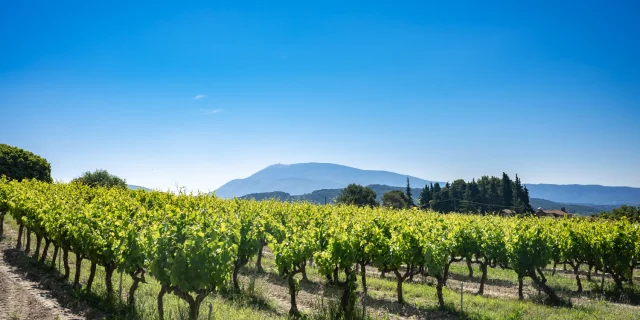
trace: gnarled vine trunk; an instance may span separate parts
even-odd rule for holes
[[[19,227],[18,237],[16,247],[16,249],[21,249],[22,247],[22,238],[24,230],[24,225],[22,224],[20,224]]]
[[[51,242],[52,241],[45,237],[44,239],[45,241],[45,245],[43,249],[42,256],[41,255],[40,261],[41,263],[45,263],[48,254],[48,250],[51,243]]]
[[[406,277],[404,277],[397,269],[393,270],[393,271],[396,276],[397,286],[397,299],[398,303],[402,304],[404,303],[403,294],[403,283]]]
[[[256,265],[255,267],[258,273],[263,273],[264,271],[262,264],[263,249],[265,245],[264,241],[261,241],[258,252],[256,261]]]
[[[107,300],[112,300],[113,296],[113,284],[112,280],[113,272],[114,272],[116,268],[115,264],[111,263],[107,263],[109,264],[105,264],[105,280],[107,295]]]
[[[297,307],[296,296],[296,285],[294,277],[294,273],[290,273],[287,277],[290,296],[290,306],[289,315],[296,318],[300,317],[300,313]]]
[[[26,238],[25,251],[28,255],[30,253],[31,249],[31,232],[27,227]]]
[[[307,282],[309,281],[306,271],[306,262],[302,264],[301,267],[302,280]]]
[[[483,295],[484,293],[485,281],[486,283],[487,277],[487,273],[488,261],[486,260],[481,263],[481,268],[482,274],[480,282],[480,284],[478,292],[479,295]]]
[[[238,275],[240,268],[248,263],[248,259],[236,259],[236,261],[234,261],[234,265],[232,275],[232,279],[233,285],[235,290],[240,290],[238,278]]]
[[[144,269],[140,269],[136,272],[129,272],[129,274],[133,281],[128,293],[127,302],[129,306],[134,307],[135,305],[135,293],[139,286],[140,281],[141,282],[145,282]]]
[[[436,276],[437,282],[436,288],[439,306],[440,309],[444,311],[445,307],[443,296],[443,291],[442,289],[444,285],[444,279],[440,276]]]
[[[580,293],[583,291],[583,286],[582,288],[581,280],[579,276],[579,271],[580,263],[575,263],[577,264],[572,264],[573,269],[576,281],[578,287],[577,292]]]
[[[555,292],[555,291],[539,278],[534,270],[529,270],[528,275],[534,282],[538,286],[545,292],[549,298],[550,303],[553,305],[559,306],[568,305],[572,303],[563,301]]]
[[[39,234],[36,233],[36,246],[35,251],[33,256],[36,260],[39,258],[41,245],[43,236]]]
[[[179,297],[185,301],[189,306],[189,320],[197,320],[199,315],[200,307],[204,298],[210,293],[207,291],[201,291],[197,294],[195,298],[188,293],[182,291],[178,288],[174,286],[173,292]]]
[[[519,300],[524,300],[523,289],[523,275],[518,274],[518,294]]]
[[[468,270],[468,274],[469,278],[473,278],[474,276],[473,268],[472,267],[472,263],[470,258],[467,258],[466,261],[467,266]]]
[[[343,284],[343,292],[341,298],[341,308],[345,319],[351,319],[353,314],[353,310],[355,298],[351,289],[355,287],[356,276],[349,266],[343,270],[345,271],[346,279]]]
[[[69,279],[70,275],[70,268],[68,259],[69,249],[65,247],[63,247],[63,256],[64,274],[63,279]]]
[[[91,261],[90,274],[85,288],[87,293],[90,293],[92,289],[92,285],[94,280],[96,271],[97,263],[93,261]]]
[[[168,292],[168,287],[164,285],[163,285],[160,290],[157,299],[157,304],[159,320],[164,320],[164,316],[163,299],[164,295]]]
[[[50,267],[51,269],[55,269],[56,264],[56,260],[58,257],[59,246],[58,246],[54,244],[54,251]]]
[[[4,226],[3,224],[4,222],[4,218],[6,213],[4,212],[0,212],[0,240],[3,236]]]
[[[81,267],[83,258],[81,254],[76,253],[76,270],[74,280],[73,287],[76,288],[80,286],[79,281],[80,281]]]

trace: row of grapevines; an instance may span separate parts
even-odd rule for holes
[[[346,317],[353,312],[359,268],[361,285],[366,298],[366,266],[373,266],[396,277],[398,302],[403,302],[403,283],[418,274],[435,278],[439,305],[444,308],[442,289],[446,284],[450,263],[465,260],[469,263],[479,263],[482,271],[480,294],[484,289],[488,267],[511,268],[519,277],[521,298],[523,277],[530,277],[554,302],[563,303],[548,285],[542,270],[551,262],[565,261],[574,266],[579,287],[578,267],[584,264],[611,274],[618,285],[631,278],[640,258],[640,227],[626,221],[607,221],[580,219],[507,218],[494,216],[443,215],[431,212],[345,206],[321,206],[305,203],[282,203],[274,201],[225,200],[207,195],[91,188],[73,184],[50,184],[33,181],[13,182],[2,180],[0,184],[0,211],[10,213],[26,231],[37,234],[36,252],[40,252],[40,242],[44,238],[45,248],[41,261],[45,261],[48,245],[54,244],[54,262],[60,248],[65,262],[65,276],[69,275],[68,252],[76,254],[76,277],[73,282],[78,287],[81,264],[85,259],[91,263],[91,273],[85,289],[90,291],[97,264],[105,267],[108,297],[112,295],[111,277],[115,270],[126,272],[135,280],[129,291],[129,302],[133,304],[136,290],[148,272],[162,284],[158,297],[159,314],[163,318],[162,297],[171,292],[189,303],[192,318],[197,317],[203,299],[229,281],[239,290],[238,272],[253,257],[260,254],[265,242],[273,252],[279,273],[287,280],[291,298],[291,314],[297,316],[296,294],[300,286],[295,275],[305,272],[308,261],[312,259],[321,271],[344,289],[340,304]],[[345,282],[338,281],[337,271],[345,272]]]

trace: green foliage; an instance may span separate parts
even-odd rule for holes
[[[105,170],[97,170],[93,172],[84,172],[81,177],[75,178],[72,182],[83,184],[92,187],[105,187],[110,188],[114,187],[121,188],[126,188],[127,186],[125,180],[118,177],[109,173]]]
[[[406,197],[407,201],[407,206],[410,207],[414,207],[415,205],[414,201],[413,201],[411,188],[408,176],[407,178],[407,184],[405,192]]]
[[[433,185],[425,185],[425,186],[421,191],[418,203],[419,208],[423,210],[426,210],[430,208],[430,202],[432,199],[432,194],[431,190],[433,189]]]
[[[378,205],[378,202],[376,200],[376,193],[370,188],[366,187],[356,184],[351,184],[347,186],[347,188],[343,189],[337,199],[337,203],[344,204],[360,206],[367,206],[372,207]]]
[[[382,201],[382,205],[389,208],[398,209],[403,209],[409,207],[410,200],[407,197],[402,191],[397,190],[393,190],[383,194]]]
[[[633,222],[640,222],[640,205],[637,207],[626,205],[622,205],[621,207],[615,208],[610,212],[603,212],[596,216],[601,218],[608,219],[626,219]]]
[[[414,274],[425,273],[436,278],[439,304],[442,308],[442,290],[452,258],[481,260],[486,271],[486,266],[510,268],[520,277],[531,277],[550,297],[557,296],[535,273],[553,261],[567,261],[572,264],[585,264],[610,274],[618,287],[631,277],[633,268],[639,265],[640,249],[640,225],[624,218],[614,221],[601,219],[513,217],[450,214],[444,215],[422,210],[360,207],[350,205],[318,206],[307,203],[281,203],[276,201],[226,200],[204,195],[135,191],[119,188],[94,188],[80,184],[52,184],[31,180],[20,181],[0,179],[0,207],[29,230],[95,263],[113,266],[130,274],[143,270],[148,272],[161,284],[163,292],[174,293],[189,303],[192,317],[196,313],[203,298],[226,283],[235,267],[255,254],[262,238],[266,240],[273,253],[279,273],[287,279],[292,300],[292,314],[298,314],[294,299],[298,288],[296,274],[304,271],[307,261],[313,257],[323,273],[328,273],[337,268],[345,273],[342,304],[345,315],[352,309],[355,290],[359,284],[353,267],[356,263],[362,266],[371,265],[394,273],[397,279],[398,300],[402,301],[402,283]],[[459,181],[442,188],[427,188],[445,194],[452,194],[446,190],[463,190]],[[487,191],[492,189],[491,179],[487,177]],[[361,283],[367,278],[363,271]],[[465,193],[470,187],[466,182]]]
[[[51,166],[47,160],[31,152],[5,144],[0,144],[0,177],[4,175],[9,179],[14,179],[20,181],[24,179],[34,179],[46,182],[52,182],[51,171]]]
[[[514,190],[513,185],[512,187],[513,182],[507,174],[503,172],[501,184],[502,205],[506,207],[512,207],[514,204]]]

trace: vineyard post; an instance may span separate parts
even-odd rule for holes
[[[366,299],[367,293],[363,291],[362,303],[363,305],[363,320],[366,319]]]
[[[212,310],[212,305],[213,304],[209,303],[209,309],[208,316],[208,320],[211,320]]]
[[[460,311],[462,315],[463,309],[463,303],[464,287],[464,281],[461,281],[460,284],[460,296],[461,306]]]
[[[122,282],[123,278],[123,273],[124,272],[120,271],[119,288],[119,300],[122,305],[122,294],[123,286]]]
[[[605,276],[605,272],[603,270],[602,272],[601,285],[601,289],[603,297],[604,297],[605,292],[604,289]]]

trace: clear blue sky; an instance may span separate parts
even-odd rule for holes
[[[243,178],[273,163],[332,162],[367,169],[383,169],[440,181],[517,172],[525,182],[569,183],[640,186],[640,1],[503,1],[415,1],[232,1],[114,2],[5,1],[0,12],[0,142],[23,147],[49,159],[54,178],[67,181],[90,169],[102,168],[126,178],[129,183],[164,189],[180,185],[192,189],[213,190],[232,178]]]

